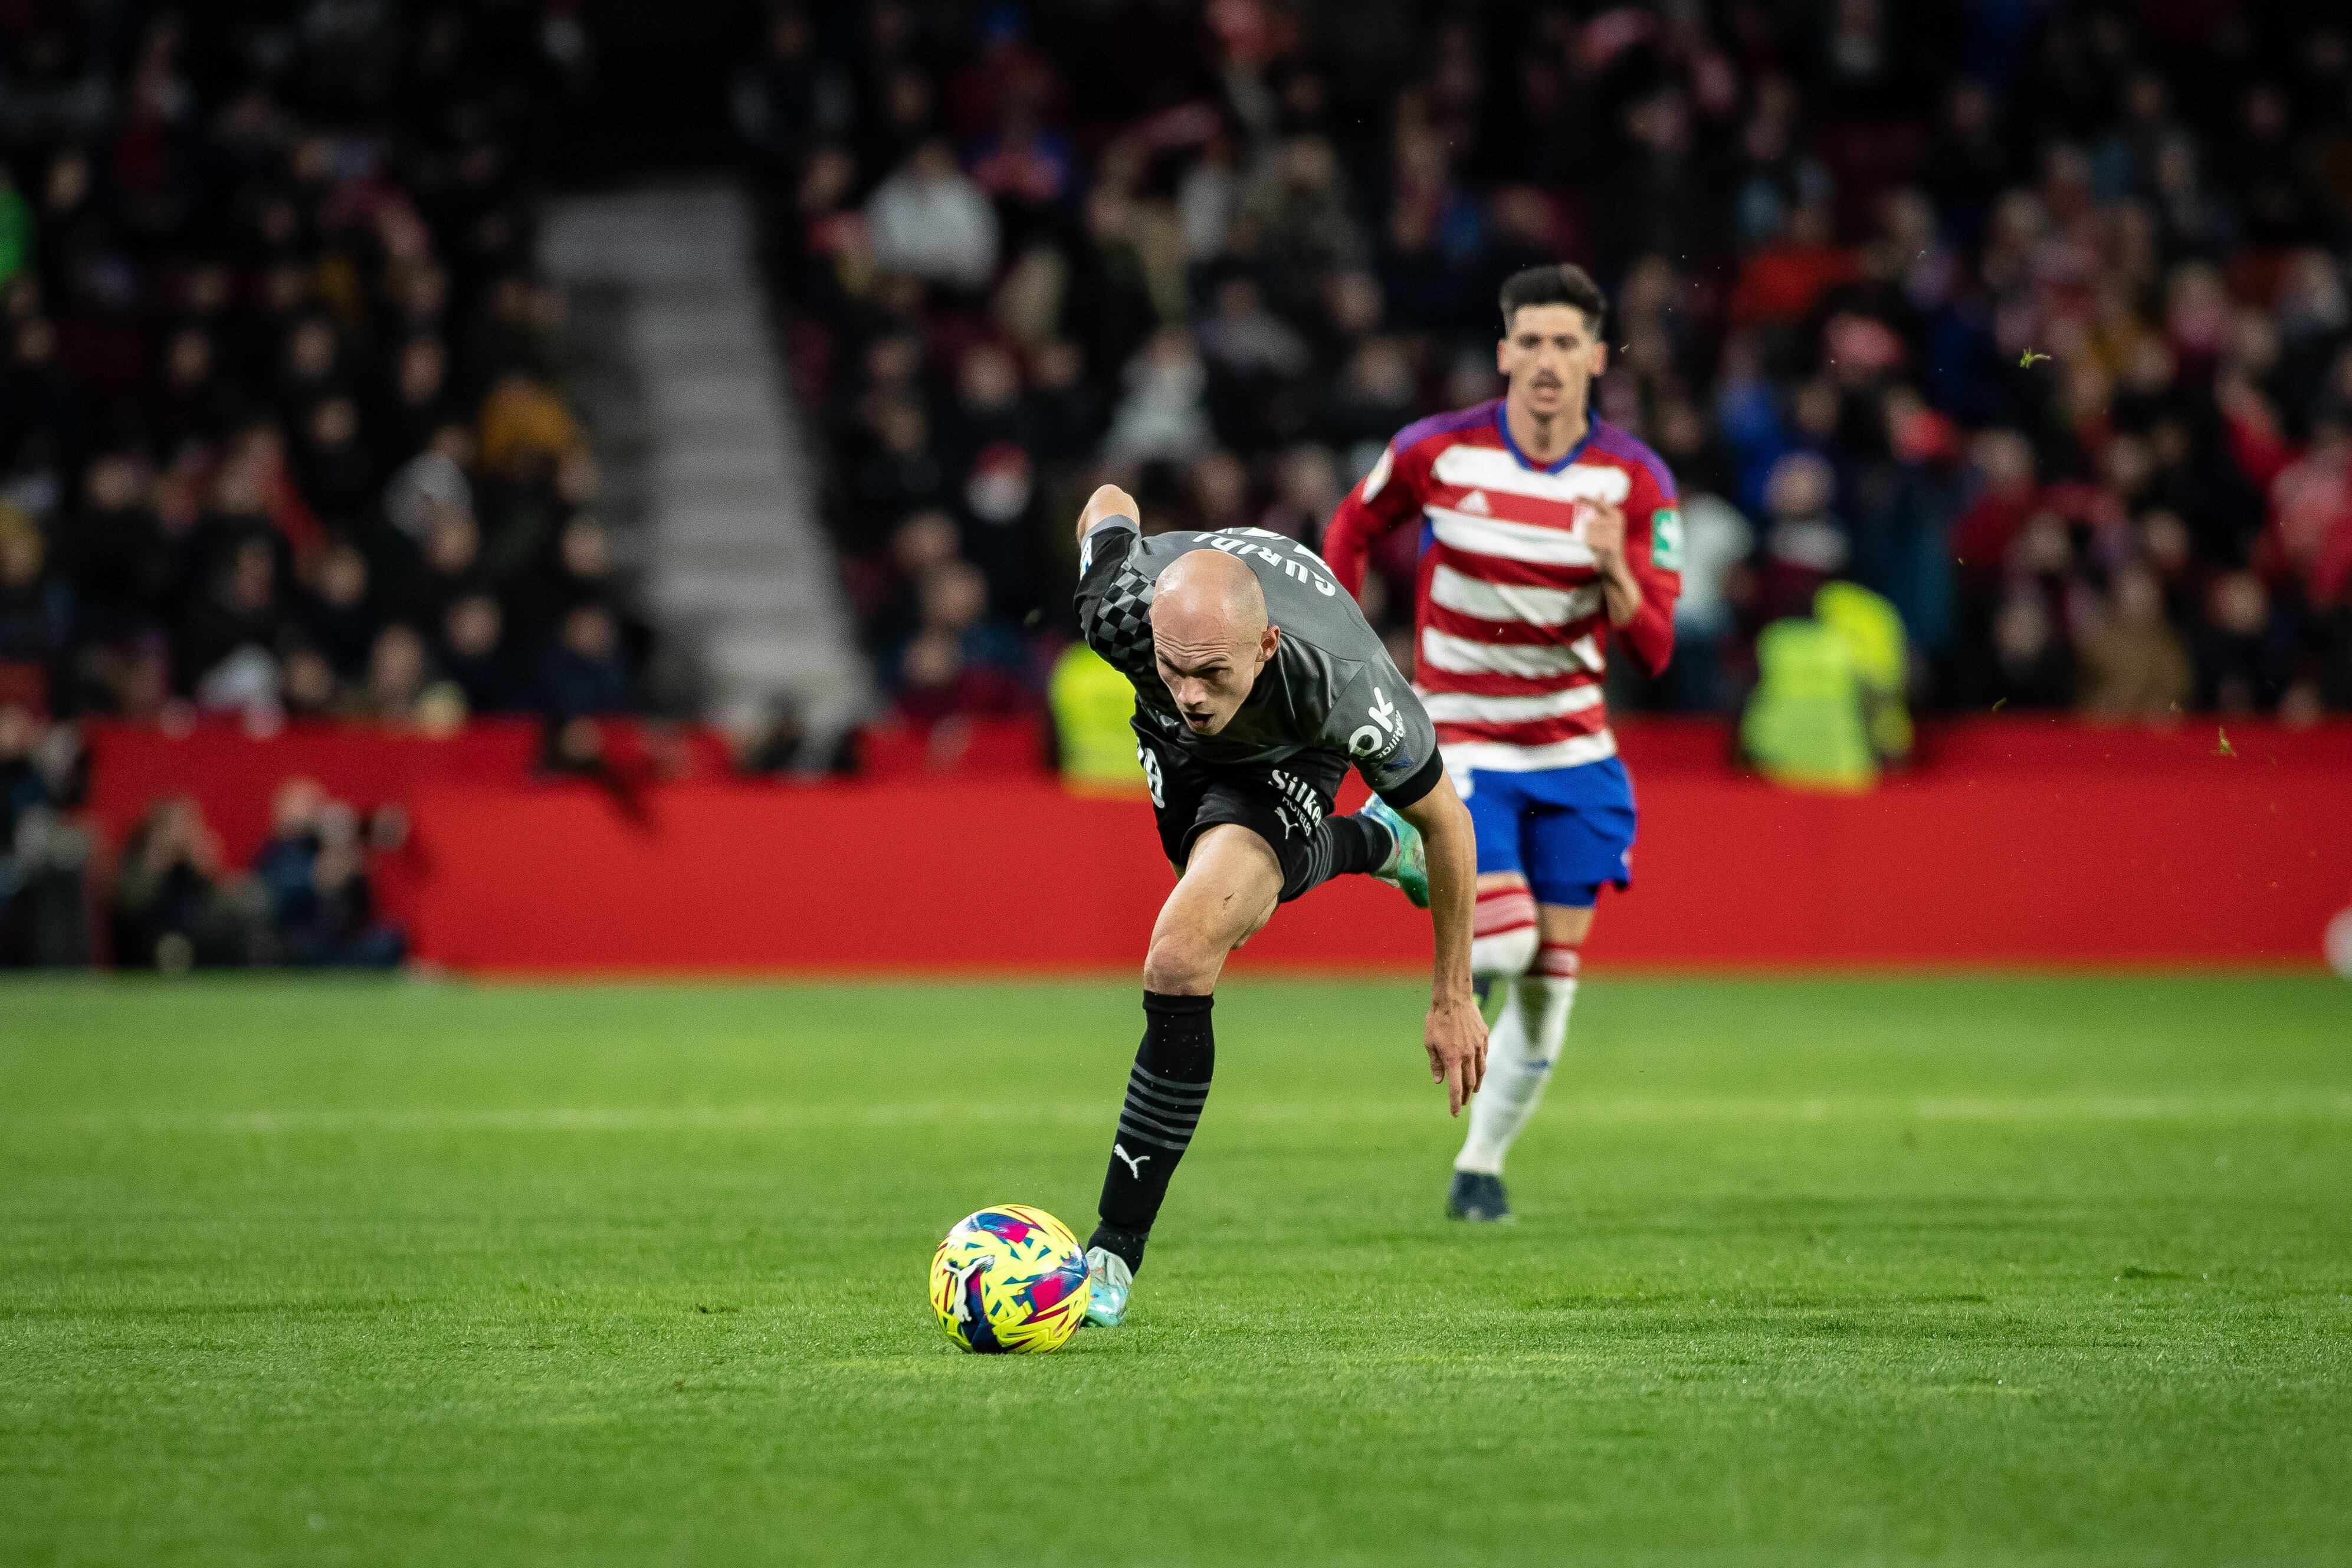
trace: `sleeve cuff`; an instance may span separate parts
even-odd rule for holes
[[[1118,514],[1098,519],[1079,539],[1079,574],[1082,580],[1091,573],[1094,565],[1097,542],[1106,530],[1125,530],[1140,537],[1139,521]]]
[[[1391,788],[1374,791],[1388,805],[1401,810],[1416,804],[1433,790],[1445,773],[1442,755],[1433,755],[1424,765],[1402,783]]]

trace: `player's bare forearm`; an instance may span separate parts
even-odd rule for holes
[[[1475,897],[1475,849],[1471,818],[1449,779],[1442,776],[1436,785],[1420,800],[1399,813],[1423,835],[1427,860],[1434,946],[1433,1003],[1474,999],[1470,954]]]
[[[1447,1085],[1450,1110],[1456,1113],[1482,1082],[1486,1051],[1486,1026],[1475,1000],[1471,973],[1471,952],[1476,882],[1475,837],[1471,819],[1449,779],[1441,778],[1435,789],[1399,813],[1423,836],[1427,861],[1433,946],[1432,998],[1425,1037],[1434,1079]]]
[[[1082,510],[1076,524],[1076,536],[1080,542],[1097,523],[1112,517],[1125,517],[1140,522],[1139,510],[1131,495],[1117,485],[1107,483],[1097,487]]]
[[[1642,584],[1631,567],[1625,546],[1625,521],[1622,508],[1612,504],[1594,502],[1580,521],[1584,541],[1593,553],[1595,568],[1600,572],[1604,605],[1612,627],[1625,627],[1640,614],[1645,600]]]
[[[1613,564],[1614,568],[1601,582],[1604,605],[1612,627],[1623,628],[1639,616],[1644,603],[1644,596],[1641,584],[1620,556]]]

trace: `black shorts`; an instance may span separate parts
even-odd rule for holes
[[[1234,823],[1255,832],[1275,851],[1283,877],[1282,901],[1291,900],[1324,879],[1329,872],[1329,847],[1317,841],[1349,764],[1346,757],[1332,752],[1303,751],[1278,763],[1213,768],[1142,730],[1135,727],[1164,854],[1180,873],[1198,836],[1213,826]]]

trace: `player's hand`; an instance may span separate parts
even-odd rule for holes
[[[1076,525],[1076,537],[1081,540],[1097,522],[1110,517],[1124,517],[1140,521],[1139,510],[1132,496],[1117,485],[1107,483],[1097,487],[1084,508]]]
[[[1457,1115],[1483,1082],[1487,1051],[1487,1028],[1475,1002],[1466,997],[1457,1001],[1433,1001],[1425,1023],[1425,1043],[1434,1082],[1446,1086],[1450,1115]]]
[[[1625,545],[1625,516],[1621,505],[1595,501],[1586,503],[1583,509],[1581,531],[1584,542],[1593,552],[1598,566],[1604,572],[1612,572],[1623,563]]]

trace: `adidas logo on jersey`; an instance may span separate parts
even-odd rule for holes
[[[1467,513],[1491,515],[1493,510],[1491,504],[1482,489],[1472,489],[1461,501],[1456,510]]]

